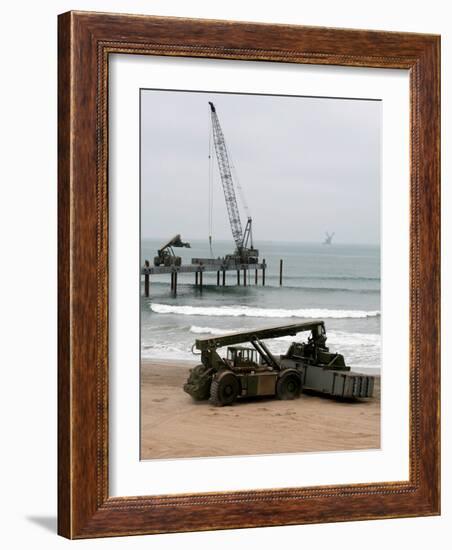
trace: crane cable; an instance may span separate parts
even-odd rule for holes
[[[212,142],[212,135],[213,131],[211,123],[210,108],[209,109],[209,114],[208,118],[209,122],[209,145],[208,156],[209,160],[208,167],[208,229],[209,241],[210,255],[213,259],[212,241],[213,221],[213,162],[212,155],[213,151]]]

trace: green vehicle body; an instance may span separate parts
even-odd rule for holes
[[[331,353],[326,345],[326,334],[324,322],[320,320],[306,322],[233,333],[222,336],[202,337],[195,341],[194,347],[201,352],[201,364],[192,369],[183,390],[197,400],[209,400],[216,406],[230,405],[239,398],[261,396],[275,396],[281,399],[295,399],[304,391],[312,391],[339,398],[353,399],[373,397],[374,376],[353,372],[345,363],[344,357],[338,353]],[[263,340],[285,336],[293,336],[306,331],[310,333],[307,342],[292,342],[286,353],[277,357],[272,354]],[[221,357],[217,350],[227,346],[226,357]]]

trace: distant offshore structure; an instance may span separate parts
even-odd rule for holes
[[[330,245],[332,244],[332,240],[335,234],[334,232],[330,234],[327,231],[326,233],[326,237],[324,242],[322,243],[325,245]]]

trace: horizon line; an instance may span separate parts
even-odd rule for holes
[[[324,244],[324,241],[302,240],[280,240],[260,239],[255,242],[270,243],[280,243],[303,244]],[[334,246],[335,244],[346,245],[373,246],[381,246],[381,242],[357,242],[334,240],[329,246]],[[141,236],[141,241],[146,239],[149,240],[163,241],[168,241],[168,236],[164,237],[158,236],[153,237],[147,236]],[[183,238],[188,242],[193,241],[202,241],[208,243],[208,238],[202,237],[186,238],[188,239]],[[228,238],[220,238],[212,241],[213,242],[219,242],[223,243],[230,242],[233,247],[234,245],[233,240]]]

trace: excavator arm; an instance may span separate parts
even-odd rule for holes
[[[164,250],[169,249],[174,256],[174,252],[172,250],[173,247],[181,248],[182,247],[191,248],[191,244],[187,242],[183,242],[181,239],[181,235],[177,234],[170,240],[161,247],[158,252],[162,254]]]

